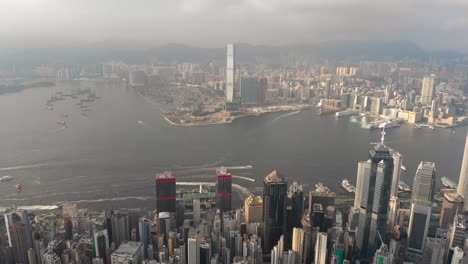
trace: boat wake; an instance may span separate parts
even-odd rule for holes
[[[68,203],[97,203],[115,201],[134,200],[138,200],[143,201],[152,200],[155,198],[153,197],[148,197],[134,196],[131,196],[127,197],[119,197],[109,198],[93,199],[85,200],[65,201],[61,201],[53,204],[60,205]]]
[[[56,205],[30,205],[28,206],[18,206],[15,208],[20,209],[24,209],[28,211],[33,211],[48,210],[52,210],[60,208]],[[7,209],[11,209],[8,207],[0,207],[0,211],[6,211]]]
[[[282,118],[292,115],[297,114],[301,112],[301,110],[297,110],[299,111],[296,111],[284,114],[275,118],[274,118],[272,122],[275,122],[281,119]]]
[[[29,169],[44,167],[55,165],[57,164],[55,163],[39,163],[37,164],[20,165],[18,166],[4,167],[0,168],[0,171],[10,171],[14,170]]]

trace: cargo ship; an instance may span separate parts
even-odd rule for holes
[[[458,186],[458,184],[454,181],[451,179],[447,177],[442,177],[441,180],[442,185],[449,188],[454,189],[456,189]]]
[[[352,183],[351,185],[347,179],[343,179],[343,180],[341,184],[342,188],[346,190],[347,192],[351,193],[355,193],[356,189],[354,185],[353,187]]]

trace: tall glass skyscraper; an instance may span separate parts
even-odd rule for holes
[[[361,253],[361,257],[372,257],[376,251],[380,246],[380,242],[379,233],[384,240],[388,230],[387,219],[387,214],[389,205],[394,167],[393,157],[390,149],[383,144],[384,134],[383,131],[381,143],[376,145],[369,153],[370,157],[368,161],[359,162],[358,166],[356,194],[354,207],[358,209],[359,215],[358,231],[356,235],[356,241]]]
[[[169,170],[164,172],[157,175],[155,181],[156,185],[156,209],[157,213],[165,212],[176,213],[176,179]]]
[[[433,162],[421,161],[419,165],[414,179],[412,195],[412,202],[427,202],[431,203],[434,195],[435,187],[435,163]]]
[[[226,76],[226,101],[229,102],[233,102],[234,93],[235,79],[235,55],[234,44],[228,44],[227,47],[227,55]]]
[[[228,211],[232,210],[232,174],[228,173],[226,167],[220,167],[216,172],[217,181],[216,186],[216,204],[217,208],[219,208],[222,213]]]
[[[265,253],[270,253],[273,247],[278,241],[282,235],[285,235],[287,219],[286,209],[287,205],[287,183],[281,174],[275,170],[265,177],[264,181],[263,198],[264,231],[264,245],[263,249]]]
[[[457,191],[457,193],[464,197],[465,200],[464,205],[464,211],[468,211],[468,200],[467,202],[468,196],[468,133],[467,135],[465,145],[465,147],[463,157],[462,164]]]

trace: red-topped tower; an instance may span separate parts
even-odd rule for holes
[[[228,174],[226,167],[222,167],[216,170],[217,183],[216,185],[217,207],[221,212],[230,211],[232,207],[232,176],[229,172]]]
[[[164,212],[170,212],[175,213],[176,209],[176,180],[170,171],[164,171],[163,173],[157,174],[155,179],[156,191],[156,209],[157,213]]]

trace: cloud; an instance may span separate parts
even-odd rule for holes
[[[0,9],[0,35],[8,37],[9,41],[3,45],[15,46],[31,43],[63,42],[82,43],[98,42],[104,39],[111,39],[116,43],[122,42],[148,46],[174,42],[205,46],[219,46],[229,42],[246,42],[256,44],[281,44],[315,42],[338,39],[363,40],[407,40],[415,42],[427,48],[450,48],[468,50],[468,0],[272,0],[82,0],[3,0]]]

